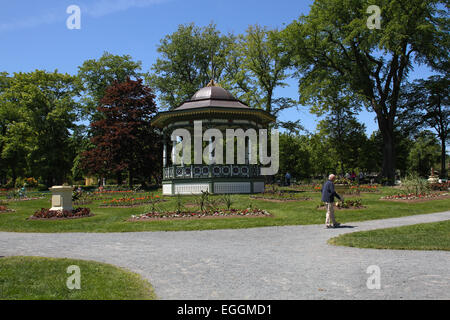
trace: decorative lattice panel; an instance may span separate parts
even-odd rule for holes
[[[226,182],[220,183],[219,182],[214,184],[214,193],[224,194],[233,193],[250,193],[251,189],[250,182],[229,182],[231,183]]]
[[[163,184],[163,194],[166,195],[171,195],[172,193],[172,185],[170,184]]]
[[[207,191],[210,192],[209,188],[209,184],[205,184],[195,183],[189,184],[185,183],[187,184],[175,184],[175,194],[199,194],[203,191]]]
[[[263,193],[265,188],[264,182],[254,182],[254,193]]]

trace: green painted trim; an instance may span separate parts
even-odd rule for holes
[[[255,116],[261,120],[266,124],[276,121],[276,117],[264,110],[251,108],[249,109],[234,108],[222,107],[203,107],[201,108],[196,108],[183,110],[173,111],[166,111],[158,113],[155,117],[151,122],[152,125],[161,128],[165,126],[167,122],[172,122],[174,118],[181,118],[186,121],[198,118],[198,116],[204,117],[205,115],[210,117],[214,114],[213,118],[220,119],[217,115],[221,114],[226,115],[225,119],[233,118],[241,119],[245,116],[248,116],[254,119]]]

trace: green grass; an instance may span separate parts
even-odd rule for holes
[[[111,265],[89,261],[69,259],[61,259],[30,257],[5,257],[0,259],[0,300],[7,300],[88,300],[92,299],[105,300],[132,300],[136,299],[143,300],[157,299],[150,284],[138,275]],[[67,288],[66,281],[72,275],[67,273],[67,268],[72,265],[76,265],[80,267],[81,288],[72,290]]]
[[[443,250],[450,251],[450,220],[442,222],[419,224],[408,226],[367,231],[345,234],[329,240],[328,243],[335,245],[344,246],[364,248],[387,249],[412,250]]]
[[[317,206],[320,202],[320,192],[304,192],[301,197],[312,197],[314,200],[282,203],[251,199],[248,195],[234,195],[233,207],[240,208],[247,208],[251,202],[252,206],[268,210],[274,217],[252,218],[238,217],[234,218],[155,221],[127,222],[131,215],[137,215],[149,211],[149,206],[129,208],[100,208],[101,201],[95,201],[91,204],[86,206],[91,208],[94,217],[62,221],[48,220],[50,221],[25,220],[39,208],[47,208],[51,207],[49,195],[45,199],[20,202],[10,202],[9,208],[17,210],[13,212],[0,214],[0,231],[19,232],[124,232],[198,230],[248,228],[257,227],[291,225],[322,224],[325,220],[325,211],[317,210]],[[343,222],[360,221],[396,217],[445,211],[450,207],[450,199],[435,200],[426,202],[406,203],[383,201],[377,200],[382,196],[393,191],[388,188],[384,188],[382,193],[369,193],[358,196],[346,196],[345,199],[352,199],[361,198],[366,208],[358,210],[336,210],[337,221]],[[176,198],[167,198],[170,200],[158,206],[174,210],[176,206]],[[193,203],[196,199],[192,196],[183,196],[183,203]]]

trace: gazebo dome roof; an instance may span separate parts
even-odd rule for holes
[[[195,93],[190,100],[185,101],[185,102],[173,110],[182,110],[209,107],[241,108],[250,109],[247,105],[237,99],[229,92],[215,83],[213,79],[206,87],[202,88]]]
[[[198,91],[192,96],[191,101],[203,100],[205,99],[224,100],[232,100],[230,101],[236,100],[232,94],[223,88],[218,86],[208,86],[203,88]]]
[[[169,111],[161,112],[152,120],[152,125],[163,128],[173,122],[200,119],[212,118],[219,119],[237,120],[250,119],[266,125],[277,120],[274,116],[264,110],[251,108],[243,102],[236,98],[229,92],[215,83],[213,79],[207,86],[199,90],[193,95],[191,99],[186,101],[179,106]]]

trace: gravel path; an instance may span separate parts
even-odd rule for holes
[[[52,234],[0,233],[0,256],[18,255],[77,258],[104,262],[127,268],[140,274],[151,282],[160,298],[165,299],[450,299],[450,252],[432,251],[377,250],[330,246],[325,242],[330,238],[344,233],[446,220],[450,220],[450,211],[446,212],[372,221],[347,223],[348,228],[326,229],[321,225],[270,227],[252,229],[172,232],[108,233],[68,233]],[[381,289],[368,289],[366,283],[369,276],[366,269],[372,265],[378,265],[381,271]]]

